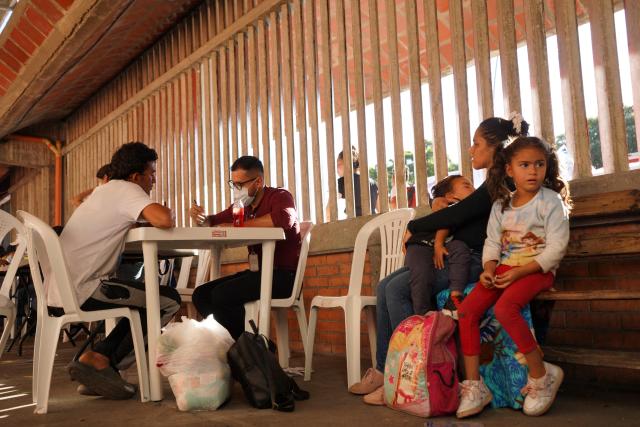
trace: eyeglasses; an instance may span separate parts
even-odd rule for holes
[[[245,184],[249,183],[256,180],[259,177],[254,177],[254,178],[241,182],[234,182],[233,180],[229,180],[228,183],[230,189],[234,190],[241,190]]]

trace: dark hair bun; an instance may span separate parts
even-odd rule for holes
[[[483,120],[478,127],[481,134],[490,145],[495,146],[502,146],[503,143],[511,137],[525,136],[528,135],[529,126],[528,122],[524,121],[522,117],[519,113],[514,113],[511,120],[498,117],[493,117]]]

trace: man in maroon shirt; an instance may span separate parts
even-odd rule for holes
[[[260,160],[252,156],[244,156],[237,159],[231,167],[231,179],[229,184],[233,190],[234,201],[240,199],[244,205],[244,227],[280,227],[284,230],[285,240],[278,241],[275,247],[272,298],[286,298],[291,295],[301,246],[300,229],[293,196],[285,189],[264,186],[264,169]],[[261,274],[258,268],[252,268],[257,271],[247,270],[206,283],[196,288],[191,299],[199,313],[205,317],[212,313],[219,323],[226,327],[234,339],[238,338],[244,329],[245,303],[259,299]],[[231,226],[233,219],[232,210],[233,204],[223,211],[215,215],[205,216],[202,208],[194,204],[191,208],[190,215],[198,225],[214,225]],[[260,266],[261,245],[248,247],[250,265]]]

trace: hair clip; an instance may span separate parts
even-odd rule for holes
[[[514,129],[519,136],[520,136],[523,119],[522,115],[516,111],[512,111],[509,117],[509,119],[513,125]]]

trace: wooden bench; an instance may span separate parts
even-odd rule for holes
[[[588,349],[565,346],[543,346],[544,358],[549,361],[582,365],[616,368],[633,369],[640,370],[640,352],[620,351],[593,349]]]
[[[574,208],[571,213],[571,237],[566,258],[575,260],[587,257],[640,254],[640,190],[627,190],[574,198]],[[571,346],[543,346],[545,360],[582,365],[632,369],[640,369],[640,352],[579,348]],[[553,290],[541,293],[535,299],[541,301],[595,301],[602,300],[617,301],[640,300],[640,289],[627,290],[615,289],[600,290]]]
[[[544,354],[546,360],[558,362],[592,366],[599,366],[640,370],[640,352],[579,348],[568,346],[542,346]],[[640,290],[601,290],[579,291],[552,291],[541,292],[535,300],[548,301],[579,301],[612,300],[620,301],[625,300],[640,300]]]
[[[636,300],[640,299],[640,290],[601,290],[579,291],[562,291],[550,290],[552,291],[541,292],[536,298],[536,300],[557,301],[581,301],[604,300]]]

